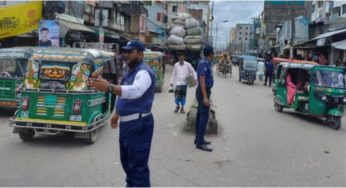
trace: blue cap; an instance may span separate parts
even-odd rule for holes
[[[212,46],[206,46],[203,50],[203,54],[210,55],[208,54],[212,53],[214,54],[213,47]]]
[[[122,47],[123,50],[132,50],[137,49],[139,51],[144,51],[145,47],[144,46],[140,41],[136,40],[132,40],[128,42],[126,46]]]

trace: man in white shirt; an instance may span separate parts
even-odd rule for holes
[[[188,76],[193,75],[196,81],[197,79],[196,74],[192,66],[189,62],[185,61],[185,57],[184,54],[180,54],[179,57],[179,62],[175,63],[171,79],[171,83],[170,85],[172,88],[175,83],[175,98],[176,108],[174,112],[176,113],[180,110],[181,113],[185,113],[184,106],[186,103],[187,84],[187,80],[186,82]]]

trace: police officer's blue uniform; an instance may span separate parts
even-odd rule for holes
[[[205,78],[206,90],[208,99],[210,99],[211,89],[213,86],[214,82],[212,68],[212,64],[209,60],[205,58],[200,61],[197,68],[198,84],[198,86],[196,90],[196,96],[198,103],[198,108],[196,120],[196,143],[197,145],[201,145],[205,143],[204,139],[204,135],[209,117],[209,111],[210,107],[205,106],[199,78],[201,76],[205,76]]]
[[[138,119],[124,122],[120,122],[120,134],[119,138],[120,146],[120,155],[123,168],[126,173],[126,180],[127,186],[136,187],[150,187],[150,174],[148,164],[149,155],[150,151],[154,125],[154,121],[151,110],[155,92],[155,76],[150,68],[141,61],[135,68],[126,72],[122,81],[121,80],[121,85],[132,85],[135,79],[136,74],[141,70],[144,70],[148,72],[151,78],[151,85],[147,91],[138,99],[124,99],[118,98],[116,106],[116,110],[120,117],[124,117],[135,114],[140,114]]]

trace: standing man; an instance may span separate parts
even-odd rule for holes
[[[261,60],[262,61],[258,61],[257,68],[257,72],[256,73],[258,76],[260,81],[264,80],[263,79],[264,72],[265,66],[264,62]]]
[[[120,147],[120,156],[122,165],[126,175],[126,182],[128,187],[150,187],[150,173],[148,164],[154,125],[154,120],[151,112],[155,91],[155,76],[152,71],[147,65],[143,63],[143,57],[144,45],[140,42],[135,40],[127,43],[125,47],[122,48],[129,68],[125,73],[120,85],[113,85],[109,83],[104,79],[100,77],[94,80],[89,80],[89,86],[93,87],[101,91],[107,91],[120,97],[117,100],[115,110],[111,119],[111,124],[112,128],[117,128],[118,126],[117,122],[120,121],[120,133],[119,137]]]
[[[266,87],[267,83],[268,77],[269,79],[269,87],[271,87],[272,81],[274,70],[274,66],[271,60],[271,58],[268,58],[265,65],[265,82],[264,84]]]
[[[212,87],[214,83],[212,69],[212,62],[214,54],[213,48],[210,46],[208,46],[203,49],[204,58],[199,63],[197,68],[198,80],[198,85],[196,91],[196,98],[198,102],[198,108],[196,120],[196,136],[195,140],[196,148],[202,150],[211,152],[213,150],[207,146],[211,143],[204,140],[205,132],[209,117],[210,101],[210,96]]]
[[[185,61],[185,57],[184,54],[180,54],[179,57],[179,62],[175,63],[171,79],[171,83],[170,85],[172,88],[174,83],[175,85],[175,97],[176,109],[173,111],[176,113],[180,110],[181,113],[185,113],[184,106],[186,104],[187,84],[187,77],[191,75],[192,73],[195,78],[195,80],[197,80],[195,71],[194,70],[192,66],[189,62]],[[181,104],[181,109],[180,107]]]

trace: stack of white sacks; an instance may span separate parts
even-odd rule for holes
[[[186,50],[184,49],[193,50],[199,50],[201,47],[201,43],[202,33],[201,28],[199,23],[196,19],[192,18],[190,14],[184,13],[180,13],[174,21],[173,20],[174,25],[170,32],[170,37],[169,35],[168,41],[169,45],[167,46],[171,49],[176,50]]]

